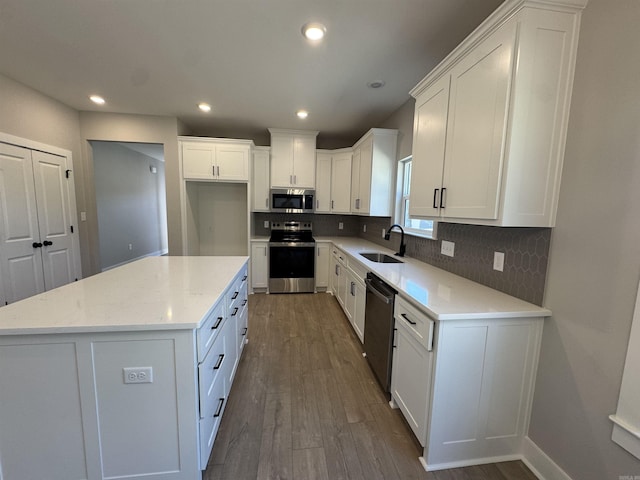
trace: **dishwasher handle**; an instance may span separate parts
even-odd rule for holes
[[[394,298],[393,293],[389,296],[384,293],[379,291],[376,287],[374,283],[368,278],[366,278],[365,281],[367,289],[366,288],[367,292],[371,292],[387,305],[393,303]]]

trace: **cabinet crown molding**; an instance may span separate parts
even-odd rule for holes
[[[417,98],[422,92],[441,77],[453,64],[499,27],[526,7],[568,12],[579,14],[586,6],[589,0],[507,0],[499,7],[473,31],[417,84],[409,93],[413,98]]]
[[[398,130],[394,129],[375,128],[371,128],[354,144],[352,148],[354,149],[356,148],[367,139],[372,136],[378,136],[387,135],[397,137],[399,132]]]
[[[221,138],[209,137],[187,136],[178,136],[178,141],[186,141],[208,143],[218,143],[243,144],[255,147],[253,140],[245,139]]]

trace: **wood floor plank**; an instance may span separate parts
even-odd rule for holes
[[[377,433],[377,429],[374,421],[353,423],[349,425],[354,441],[364,476],[368,480],[402,480],[397,471],[393,461],[384,441]]]
[[[349,424],[336,422],[328,420],[322,422],[323,441],[325,453],[325,457],[329,478],[333,480],[365,480],[363,473],[355,443],[350,429]]]
[[[310,448],[293,450],[293,479],[318,480],[328,480],[332,477],[329,477],[326,464],[324,448]]]
[[[513,461],[509,462],[501,462],[494,465],[504,476],[506,478],[510,480],[537,480],[537,478],[528,468],[522,461]]]
[[[316,391],[313,376],[309,374],[301,377],[296,377],[292,378],[292,390],[291,394],[292,404],[292,449],[302,449],[322,447],[322,436],[317,404]]]
[[[268,480],[275,479],[292,479],[293,461],[291,443],[291,402],[290,393],[268,393],[265,405],[264,418],[259,455],[259,460],[256,478]]]
[[[335,382],[334,374],[333,370],[327,370],[321,369],[313,372],[313,380],[316,386],[316,391],[318,411],[319,418],[321,422],[330,422],[336,425],[347,424],[347,418],[343,404],[341,395]]]

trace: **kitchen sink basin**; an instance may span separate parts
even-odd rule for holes
[[[361,252],[360,255],[369,260],[374,262],[381,263],[403,263],[402,261],[390,256],[383,253],[375,252]]]

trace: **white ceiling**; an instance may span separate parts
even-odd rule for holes
[[[81,111],[102,111],[176,116],[196,134],[248,137],[264,136],[268,127],[320,130],[320,137],[341,139],[353,143],[364,131],[377,125],[409,98],[408,91],[503,1],[497,0],[18,0],[0,0],[0,72]],[[321,21],[327,28],[326,40],[318,45],[311,45],[300,33],[301,26],[308,21]],[[94,106],[87,97],[94,92],[107,98],[105,107]],[[201,113],[195,106],[202,101],[212,104],[211,114]],[[385,87],[374,91],[366,86],[372,80],[385,80]],[[294,117],[300,107],[310,111],[305,122]]]

